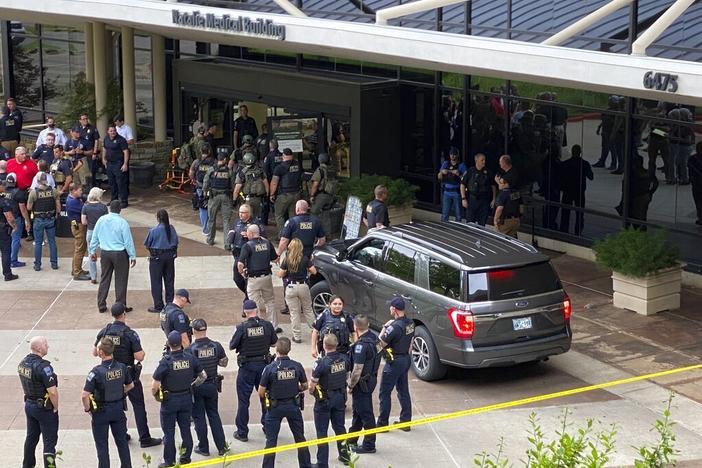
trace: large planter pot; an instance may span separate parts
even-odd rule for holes
[[[388,206],[388,212],[391,226],[411,222],[412,220],[413,206],[410,204],[402,206]]]
[[[682,276],[682,268],[674,267],[640,278],[630,277],[614,271],[612,275],[614,294],[613,303],[615,307],[627,309],[643,315],[652,315],[665,310],[674,310],[680,308],[680,296]]]
[[[155,164],[150,161],[137,161],[129,164],[129,171],[131,179],[131,183],[140,188],[148,188],[152,186],[155,173]]]

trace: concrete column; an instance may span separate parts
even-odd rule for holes
[[[154,138],[156,142],[162,142],[166,140],[167,127],[166,78],[165,47],[165,40],[163,36],[157,35],[151,35],[152,65],[152,75],[154,111]]]
[[[121,31],[122,67],[123,98],[124,112],[125,121],[132,129],[136,136],[137,125],[136,108],[135,71],[134,38],[134,28],[122,26]]]
[[[86,81],[90,83],[94,83],[94,50],[93,43],[94,39],[93,30],[93,24],[90,22],[86,22],[84,30],[85,52],[85,65]]]
[[[107,83],[108,81],[106,73],[105,41],[106,35],[105,24],[100,22],[93,23],[93,49],[97,52],[94,56],[94,69],[96,110],[99,117],[95,124],[101,135],[106,135],[109,116],[105,115],[100,116],[107,103]]]

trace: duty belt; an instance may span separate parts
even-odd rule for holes
[[[306,284],[307,282],[307,280],[290,280],[289,279],[288,284]]]
[[[272,274],[269,270],[268,272],[264,272],[252,273],[248,274],[249,279],[250,278],[253,278],[264,277]]]
[[[216,196],[229,194],[232,193],[228,190],[218,190],[210,189],[211,194],[212,196]]]
[[[48,219],[55,217],[55,212],[34,212],[34,216],[35,218]]]
[[[177,391],[179,392],[168,391],[170,395],[182,395],[191,393],[191,389],[185,389],[187,390]]]
[[[177,251],[174,249],[149,249],[151,256],[158,256],[167,253],[174,253]]]

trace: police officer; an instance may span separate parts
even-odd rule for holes
[[[269,184],[270,185],[275,168],[282,163],[282,154],[278,148],[278,142],[276,138],[269,140],[269,151],[265,157],[263,163],[264,170]],[[266,199],[263,204],[262,208],[261,217],[263,224],[267,225],[271,206],[269,199]]]
[[[227,165],[226,154],[221,153],[217,155],[217,165],[209,170],[205,176],[203,182],[203,191],[209,197],[208,206],[208,229],[207,244],[214,245],[216,230],[215,224],[217,215],[221,209],[223,221],[223,237],[226,239],[231,216],[233,187],[233,176],[231,171]]]
[[[233,127],[234,132],[233,139],[234,146],[238,148],[242,145],[243,138],[247,135],[251,136],[254,140],[258,135],[258,129],[254,118],[248,115],[248,106],[242,103],[238,108],[240,116],[235,119]]]
[[[11,266],[11,252],[12,232],[18,229],[16,218],[19,214],[19,208],[11,193],[7,191],[7,179],[0,183],[0,253],[2,261],[2,272],[5,281],[11,281],[19,278],[18,276],[12,273]]]
[[[56,219],[60,216],[61,208],[60,197],[59,192],[47,185],[47,174],[41,171],[37,176],[38,187],[30,192],[27,201],[27,209],[33,212],[33,233],[36,240],[34,248],[34,271],[41,271],[42,244],[45,232],[49,247],[51,268],[55,270],[58,269],[58,256],[55,236],[56,226]]]
[[[278,253],[280,254],[286,250],[287,246],[291,239],[296,238],[300,239],[303,245],[303,254],[311,258],[314,248],[323,246],[326,241],[325,233],[322,228],[321,220],[316,216],[309,214],[309,206],[305,200],[298,200],[295,205],[296,216],[289,219],[285,224],[280,234],[281,236],[278,247]]]
[[[237,326],[229,344],[229,349],[238,352],[237,362],[239,369],[236,382],[238,405],[235,422],[237,427],[233,437],[243,442],[248,442],[248,429],[250,397],[254,388],[258,390],[262,372],[266,365],[270,363],[271,359],[269,348],[277,343],[278,337],[271,323],[257,316],[258,312],[256,303],[251,300],[246,300],[242,306],[247,319]],[[265,409],[262,402],[262,412],[261,423],[264,424]]]
[[[274,204],[276,224],[279,233],[283,228],[285,221],[295,215],[295,203],[301,198],[302,179],[303,171],[301,166],[298,162],[294,161],[292,149],[286,148],[283,151],[283,162],[274,169],[270,189],[270,201]]]
[[[352,422],[348,432],[354,432],[364,429],[372,429],[376,427],[373,406],[372,395],[377,383],[377,374],[381,358],[376,347],[377,338],[369,329],[369,317],[359,313],[354,319],[354,325],[358,335],[358,339],[352,347],[353,351],[350,355],[353,365],[348,384],[348,391],[352,396]],[[376,453],[376,435],[368,435],[363,438],[363,443],[353,450],[357,453]],[[358,438],[348,439],[349,445],[357,445]]]
[[[305,442],[304,431],[304,423],[301,410],[304,395],[302,394],[308,387],[305,371],[301,364],[289,358],[288,355],[292,345],[288,338],[281,337],[276,344],[276,360],[265,367],[258,390],[259,395],[266,403],[267,409],[265,417],[266,448],[276,447],[282,419],[287,419],[296,443]],[[311,468],[309,449],[305,447],[298,449],[298,463],[301,468]],[[262,468],[273,468],[275,464],[275,454],[264,455]]]
[[[73,163],[74,179],[81,185],[86,186],[86,191],[89,189],[88,184],[88,179],[90,176],[90,170],[85,152],[92,155],[92,152],[84,151],[83,143],[80,137],[81,126],[76,125],[70,129],[70,138],[64,143],[64,154],[70,157]]]
[[[89,412],[93,415],[91,425],[98,458],[98,468],[109,468],[110,464],[108,438],[108,432],[111,428],[122,467],[131,467],[130,451],[128,446],[126,417],[125,413],[126,407],[125,394],[134,387],[131,374],[125,365],[113,359],[114,344],[110,338],[104,337],[100,341],[97,347],[98,356],[103,362],[99,365],[94,367],[88,375],[83,389],[81,398],[85,412]]]
[[[388,211],[385,202],[387,195],[387,188],[381,185],[375,186],[374,193],[375,199],[369,202],[363,215],[363,223],[369,228],[387,228],[390,224]]]
[[[256,158],[254,154],[250,152],[246,152],[243,157],[242,161],[245,167],[236,175],[234,192],[237,197],[240,193],[244,195],[244,200],[250,205],[251,215],[255,218],[259,216],[263,200],[268,199],[269,185],[262,167],[256,162]]]
[[[104,150],[102,160],[106,170],[111,191],[111,200],[119,199],[124,209],[128,206],[128,173],[130,153],[128,144],[125,138],[119,135],[114,125],[110,125],[107,131],[108,135],[103,141]]]
[[[126,308],[124,304],[117,302],[111,306],[111,313],[114,319],[113,323],[107,325],[98,332],[94,346],[93,355],[98,356],[99,352],[98,345],[103,338],[109,338],[115,346],[112,355],[116,361],[126,366],[133,383],[133,388],[127,395],[131,403],[137,428],[141,448],[147,448],[161,444],[162,439],[151,437],[148,424],[142,383],[140,381],[140,376],[145,355],[138,334],[126,324]]]
[[[511,188],[507,179],[503,178],[497,178],[500,191],[497,197],[494,219],[494,223],[500,233],[517,238],[520,225],[520,219],[522,207],[522,201],[520,192]]]
[[[230,246],[234,260],[233,273],[233,279],[238,288],[246,295],[244,300],[248,299],[247,290],[247,280],[239,273],[238,266],[238,261],[243,245],[249,240],[246,231],[249,225],[256,224],[259,226],[260,235],[264,236],[265,228],[263,224],[260,220],[256,219],[251,216],[251,207],[247,202],[238,207],[239,218],[228,233],[226,244]]]
[[[254,137],[248,134],[242,138],[242,144],[239,148],[242,154],[250,153],[254,154],[255,159],[258,160],[258,151],[255,144]]]
[[[189,351],[201,362],[207,375],[207,379],[200,386],[195,388],[193,394],[193,418],[198,439],[198,443],[194,450],[198,454],[209,457],[209,440],[208,442],[206,415],[209,422],[214,441],[220,456],[224,455],[227,449],[224,432],[218,410],[218,394],[222,389],[222,381],[224,377],[218,374],[217,366],[227,367],[228,363],[228,358],[221,344],[207,337],[207,322],[203,319],[195,319],[192,324],[194,339]]]
[[[190,344],[192,335],[192,331],[189,318],[183,309],[187,304],[191,304],[189,296],[189,291],[185,289],[179,289],[174,294],[173,302],[166,305],[160,315],[160,321],[161,327],[167,338],[172,331],[176,331],[181,335],[182,341],[182,347],[187,348]]]
[[[86,114],[81,114],[79,119],[80,123],[80,138],[83,148],[83,155],[87,157],[88,164],[91,170],[92,184],[94,186],[99,186],[99,182],[97,180],[97,174],[101,165],[101,161],[99,157],[100,149],[100,136],[98,131],[89,121],[89,116]]]
[[[247,227],[247,236],[250,240],[244,244],[237,262],[237,267],[241,275],[247,279],[247,296],[258,304],[265,304],[266,317],[273,325],[277,333],[283,332],[278,326],[278,320],[275,308],[275,300],[272,281],[271,261],[278,260],[278,255],[269,240],[261,237],[258,225],[252,224]]]
[[[63,147],[60,145],[55,145],[53,149],[54,151],[54,159],[49,168],[50,173],[54,180],[56,185],[56,189],[62,194],[68,194],[69,185],[73,182],[73,163],[69,155],[64,155]]]
[[[159,464],[159,468],[167,468],[175,465],[176,450],[175,441],[175,426],[177,421],[182,441],[181,452],[179,460],[181,464],[190,463],[193,443],[190,427],[193,406],[192,393],[192,388],[201,385],[207,378],[207,374],[199,360],[191,354],[184,352],[181,342],[181,335],[176,331],[171,331],[168,335],[167,342],[170,353],[164,355],[153,374],[152,393],[157,400],[161,402],[161,424],[164,435],[164,463]]]
[[[328,334],[333,334],[338,338],[337,351],[341,353],[348,353],[351,342],[356,340],[354,324],[352,316],[343,310],[344,302],[340,296],[335,295],[330,298],[329,307],[322,312],[314,323],[311,338],[311,353],[314,358],[318,357],[319,353],[324,351],[322,344],[323,338]]]
[[[459,190],[461,178],[466,171],[465,165],[459,161],[459,156],[457,148],[452,147],[449,152],[449,161],[443,161],[438,174],[438,178],[441,182],[442,194],[442,208],[441,221],[448,221],[452,207],[456,221],[461,221],[461,206]]]
[[[208,211],[207,207],[208,203],[206,194],[203,189],[204,181],[205,176],[215,164],[214,158],[211,153],[211,146],[205,142],[201,146],[201,155],[192,164],[189,171],[189,176],[191,180],[195,182],[194,187],[194,196],[199,212],[200,221],[203,233],[209,234]]]
[[[335,335],[329,334],[324,337],[323,343],[325,355],[314,363],[312,373],[310,392],[315,398],[314,413],[314,420],[317,438],[327,438],[329,422],[337,436],[345,433],[346,383],[347,374],[350,370],[348,354],[336,352],[338,341]],[[317,468],[328,468],[328,460],[329,448],[327,443],[318,445],[317,454]],[[338,460],[345,464],[349,462],[348,454],[344,443],[337,441]]]
[[[46,162],[47,166],[50,166],[54,160],[55,134],[48,134],[46,137],[46,143],[41,144],[37,146],[32,155],[32,159],[36,161],[42,160]]]
[[[486,166],[486,158],[484,154],[479,153],[474,156],[475,165],[469,168],[465,173],[461,179],[460,186],[461,202],[466,211],[465,215],[467,222],[474,222],[484,227],[490,212],[490,207],[494,204],[497,193],[497,189],[493,181],[494,176]]]
[[[35,336],[30,341],[31,352],[19,363],[18,372],[23,389],[25,405],[24,405],[27,424],[27,433],[24,445],[23,468],[31,468],[36,467],[35,450],[41,435],[44,445],[43,450],[44,468],[56,466],[56,457],[55,448],[58,436],[58,412],[59,408],[58,379],[51,366],[50,362],[44,359],[48,352],[49,346],[46,338],[42,336]]]
[[[313,174],[310,180],[311,184],[309,192],[310,193],[311,211],[313,215],[319,216],[323,211],[328,210],[334,205],[338,191],[339,184],[336,175],[328,165],[330,160],[328,153],[321,153],[318,157],[319,166]]]
[[[385,324],[379,336],[380,344],[385,349],[386,363],[381,378],[379,394],[379,413],[377,427],[387,426],[391,408],[391,391],[396,388],[401,407],[399,423],[410,421],[412,416],[411,399],[408,384],[408,374],[411,364],[410,349],[414,335],[414,321],[405,315],[405,301],[398,296],[388,302],[392,319]],[[408,432],[411,429],[407,428],[402,430]]]

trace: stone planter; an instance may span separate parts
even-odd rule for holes
[[[615,307],[631,310],[643,315],[652,315],[665,310],[674,310],[680,308],[680,296],[682,276],[682,269],[678,267],[673,267],[642,278],[636,278],[613,272],[612,276],[614,293],[613,303]]]
[[[412,221],[413,208],[411,204],[401,206],[389,206],[388,211],[391,226],[397,225],[399,224],[408,223]]]

